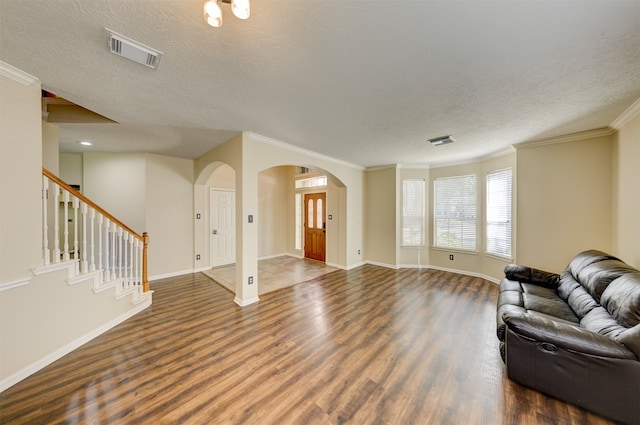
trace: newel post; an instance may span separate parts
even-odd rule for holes
[[[146,292],[149,290],[148,272],[147,259],[147,250],[149,239],[148,233],[144,231],[143,235],[143,241],[142,264],[142,279],[143,291]]]

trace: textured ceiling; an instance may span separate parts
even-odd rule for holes
[[[0,0],[0,59],[39,78],[46,89],[121,124],[65,124],[60,126],[61,150],[77,149],[77,139],[94,139],[93,150],[151,152],[194,159],[240,131],[249,131],[363,166],[391,164],[418,165],[458,161],[494,153],[516,143],[608,126],[640,96],[640,1],[502,1],[252,0],[252,17],[245,22],[232,17],[228,5],[223,5],[224,25],[216,29],[204,24],[201,0]],[[153,70],[108,53],[105,26],[165,53],[158,69]],[[429,146],[426,139],[451,134],[458,143],[437,147]]]

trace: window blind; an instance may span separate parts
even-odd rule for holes
[[[477,213],[476,176],[472,175],[434,179],[434,246],[436,247],[466,250],[476,250],[476,227]]]
[[[487,173],[486,190],[487,201],[486,210],[486,252],[493,254],[507,257],[511,257],[512,243],[512,170],[509,169]]]
[[[424,200],[425,184],[424,180],[420,179],[404,179],[403,184],[402,235],[402,246],[424,246],[425,238],[424,222],[425,220],[425,204]]]

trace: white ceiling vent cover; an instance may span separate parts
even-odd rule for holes
[[[158,66],[163,53],[115,32],[105,27],[105,30],[108,36],[108,45],[110,52],[151,68],[156,70]]]

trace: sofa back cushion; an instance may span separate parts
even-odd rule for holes
[[[610,260],[613,261],[621,261],[617,258],[600,251],[594,250],[589,250],[577,254],[571,261],[561,275],[558,286],[558,293],[561,298],[568,302],[569,297],[574,290],[582,285],[580,275],[586,268],[599,262]],[[599,287],[594,280],[592,284],[595,293],[602,292],[603,288]],[[593,269],[594,274],[598,269]],[[598,303],[600,297],[598,295]]]
[[[579,282],[595,300],[596,302],[600,303],[602,294],[612,281],[627,273],[631,273],[637,270],[621,261],[616,259],[607,259],[590,264],[582,269],[577,276]]]
[[[640,271],[636,271],[625,274],[611,282],[602,294],[601,300],[601,304],[618,323],[628,328],[632,328],[640,323]]]

